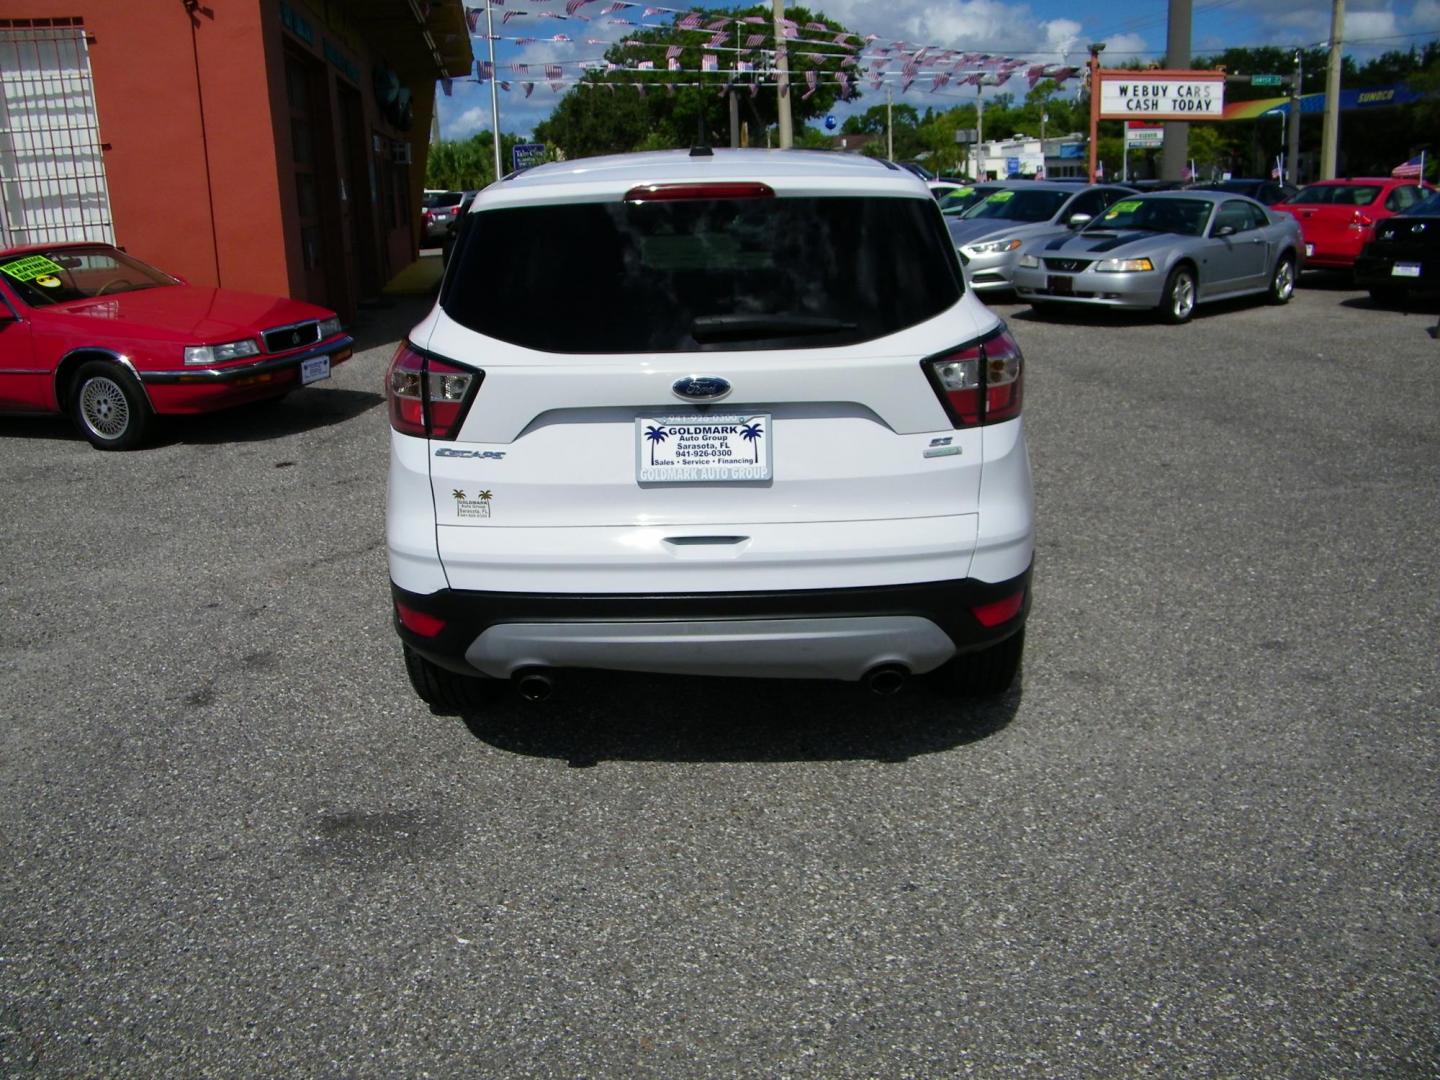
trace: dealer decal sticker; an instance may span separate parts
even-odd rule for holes
[[[482,490],[469,497],[465,491],[457,488],[452,490],[452,497],[455,502],[457,518],[466,519],[489,519],[491,515],[491,504],[494,494],[489,490]]]
[[[1,265],[0,271],[17,281],[26,282],[64,272],[62,267],[44,256],[33,256]],[[59,284],[58,279],[54,285]]]

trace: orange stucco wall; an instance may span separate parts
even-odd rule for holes
[[[274,257],[284,241],[277,185],[276,151],[261,34],[259,0],[234,0],[206,5],[211,14],[190,14],[178,0],[132,0],[77,4],[74,0],[15,0],[7,5],[6,16],[34,19],[82,15],[88,36],[96,102],[117,243],[138,256],[200,284],[232,285],[281,294],[291,292],[285,261]]]

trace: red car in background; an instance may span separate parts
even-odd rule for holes
[[[1305,187],[1288,200],[1274,204],[1272,210],[1290,214],[1299,221],[1306,252],[1305,269],[1350,269],[1366,244],[1372,240],[1376,223],[1411,207],[1426,198],[1434,188],[1415,179],[1379,178],[1351,178],[1319,181]]]
[[[203,413],[277,396],[329,376],[333,366],[351,357],[353,344],[334,312],[311,304],[277,297],[190,285],[103,243],[68,243],[0,250],[0,413],[68,413],[81,433],[98,449],[130,449],[143,442],[156,415]]]

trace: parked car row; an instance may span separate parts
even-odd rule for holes
[[[1139,193],[1128,185],[1072,185],[1040,181],[1004,181],[978,185],[963,194],[969,201],[955,213],[941,207],[971,288],[981,293],[1010,292],[1039,306],[1082,305],[1155,309],[1171,322],[1187,321],[1198,303],[1264,292],[1275,303],[1287,302],[1304,268],[1351,268],[1376,237],[1376,224],[1416,208],[1433,189],[1414,180],[1361,178],[1318,182],[1269,207],[1253,196],[1285,194],[1280,185],[1257,181],[1232,181]],[[1401,253],[1362,263],[1357,273],[1378,301],[1396,300],[1422,287],[1423,259]],[[1385,242],[1423,245],[1436,226],[1420,221],[1382,231]]]

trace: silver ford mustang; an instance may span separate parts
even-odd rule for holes
[[[1223,192],[1190,190],[1129,197],[1119,200],[1078,233],[1034,240],[1022,249],[1013,277],[1017,295],[1037,308],[1070,304],[1139,309],[1156,308],[1167,323],[1183,323],[1190,318],[1197,303],[1250,294],[1265,294],[1272,303],[1283,304],[1291,298],[1302,262],[1304,248],[1297,221],[1287,215],[1273,214],[1255,200]]]

